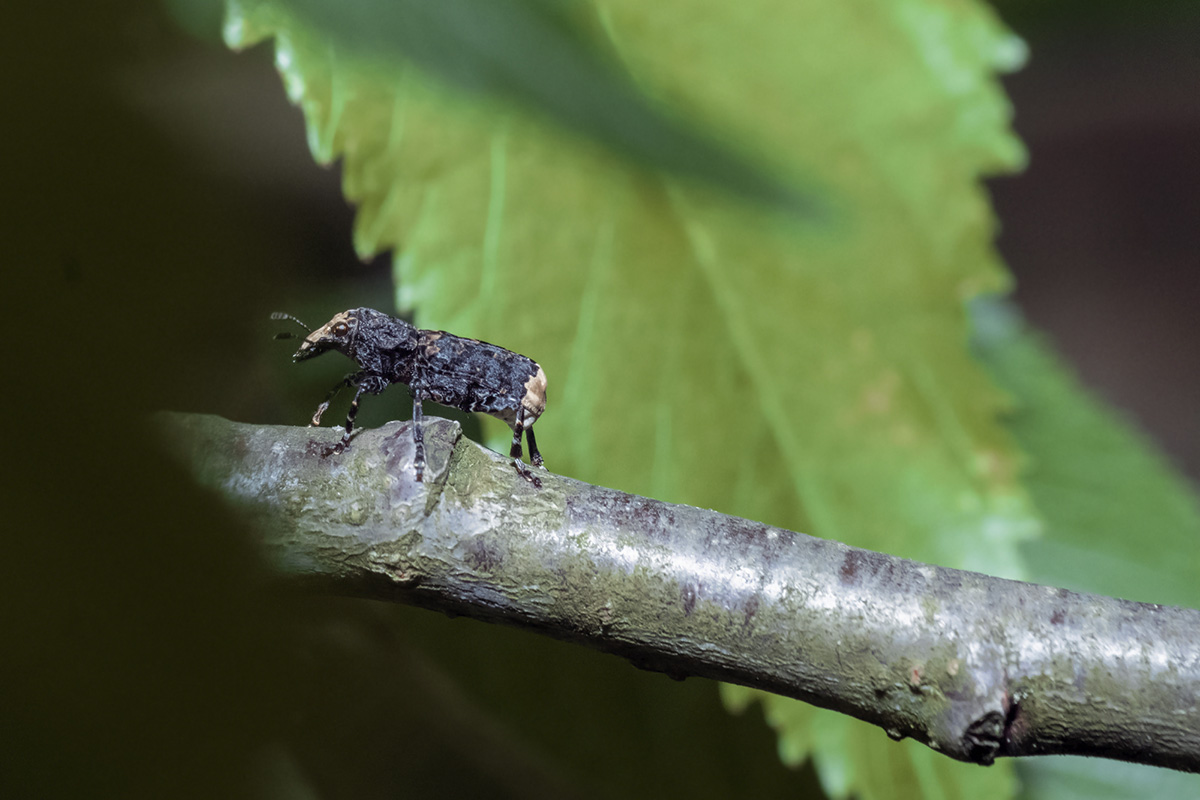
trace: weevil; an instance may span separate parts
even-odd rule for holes
[[[439,331],[420,329],[405,321],[366,307],[342,311],[321,327],[313,329],[291,315],[278,312],[270,314],[273,320],[291,320],[307,332],[292,361],[300,362],[332,350],[345,354],[362,369],[347,375],[331,389],[310,420],[316,427],[335,396],[344,388],[356,389],[346,419],[344,436],[331,450],[340,453],[348,446],[361,395],[382,393],[392,383],[406,384],[412,393],[413,409],[414,464],[417,481],[422,481],[425,463],[422,427],[422,402],[428,400],[470,412],[482,412],[503,420],[514,430],[510,453],[518,473],[540,489],[541,482],[522,461],[522,434],[527,438],[532,465],[545,469],[537,446],[532,426],[546,408],[546,373],[530,358],[492,344]],[[275,339],[300,338],[288,332],[276,334]]]

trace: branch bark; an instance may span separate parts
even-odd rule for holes
[[[457,422],[427,420],[425,484],[413,480],[411,423],[395,422],[359,433],[344,454],[323,455],[340,436],[339,430],[237,424],[212,416],[163,414],[159,424],[201,482],[218,490],[251,517],[265,553],[279,572],[338,593],[402,602],[522,627],[624,656],[640,667],[682,677],[695,675],[756,687],[830,708],[878,725],[894,738],[912,737],[958,760],[988,765],[997,757],[1048,754],[1092,755],[1200,772],[1200,611],[1077,593],[913,562],[701,509],[665,503],[546,474],[540,491],[518,476],[510,461],[462,437]]]

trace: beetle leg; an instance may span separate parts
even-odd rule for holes
[[[521,437],[523,433],[531,433],[531,431],[523,431],[525,408],[519,407],[514,425],[514,436],[510,451],[510,456],[513,460],[513,464],[519,475],[531,483],[537,488],[541,488],[541,480],[533,474],[521,459],[522,455]],[[537,452],[533,438],[530,438],[531,457]],[[539,454],[536,458],[535,464],[541,467],[541,459]]]
[[[345,424],[345,431],[341,440],[331,448],[331,452],[341,453],[349,445],[354,421],[357,414],[361,395],[369,388],[360,384],[349,407],[347,417]]]
[[[358,385],[364,374],[363,372],[347,374],[343,379],[330,390],[325,399],[318,407],[311,420],[310,425],[314,427],[319,426],[321,418],[336,395],[344,388]]]
[[[531,463],[535,466],[545,469],[543,459],[537,447],[533,430],[531,426],[525,432],[528,442]]]
[[[531,483],[535,488],[542,489],[542,483],[539,477],[536,476],[523,461],[514,459],[513,464],[518,474],[523,478]]]
[[[417,482],[422,482],[425,462],[422,425],[423,421],[423,410],[422,406],[423,394],[415,389],[412,393],[413,405],[412,417],[414,446],[414,468]]]
[[[513,438],[510,450],[510,455],[515,461],[520,462],[522,457],[522,438],[523,430],[524,408],[519,406],[513,426]]]

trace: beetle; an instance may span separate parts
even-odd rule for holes
[[[422,330],[405,321],[364,306],[340,312],[320,328],[312,329],[295,317],[278,311],[271,314],[272,320],[291,320],[308,332],[292,359],[297,363],[333,350],[346,355],[361,368],[334,386],[312,416],[311,425],[316,426],[334,398],[344,387],[356,390],[347,415],[343,438],[330,452],[341,452],[348,446],[361,395],[378,394],[395,382],[407,385],[412,393],[415,479],[422,482],[425,463],[422,427],[422,402],[428,400],[470,412],[482,412],[503,420],[514,431],[510,454],[517,472],[540,489],[541,481],[522,463],[522,434],[527,438],[531,464],[544,469],[543,459],[537,448],[533,425],[545,410],[547,381],[543,369],[530,358],[489,343],[436,330]],[[277,333],[275,339],[300,338],[289,332]]]

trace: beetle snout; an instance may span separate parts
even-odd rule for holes
[[[332,343],[318,332],[311,334],[302,342],[299,348],[293,355],[293,361],[298,362],[322,354],[332,346]]]

